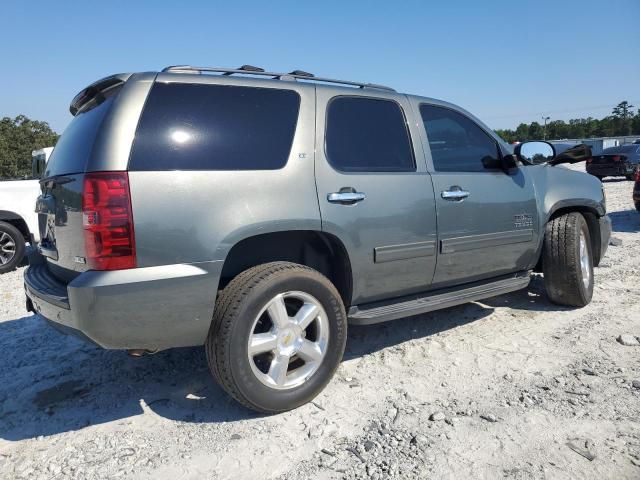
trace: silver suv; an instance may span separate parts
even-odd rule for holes
[[[594,269],[605,252],[610,230],[601,183],[591,175],[552,166],[559,162],[550,143],[525,142],[513,152],[493,131],[465,110],[444,101],[397,93],[393,89],[377,85],[318,78],[306,72],[271,73],[252,66],[230,69],[178,66],[156,72],[114,75],[92,84],[73,99],[70,109],[74,118],[56,146],[42,180],[42,194],[37,201],[42,241],[25,274],[27,307],[58,327],[109,349],[124,349],[136,354],[175,347],[204,345],[212,374],[230,395],[250,408],[264,412],[284,411],[308,402],[327,385],[343,357],[348,323],[367,324],[392,320],[526,288],[533,270],[542,270],[551,301],[580,307],[591,301]]]

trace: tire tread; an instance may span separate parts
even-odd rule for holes
[[[550,299],[555,303],[563,305],[581,307],[589,303],[590,295],[586,294],[582,283],[579,255],[579,245],[580,231],[587,223],[579,212],[570,212],[550,220],[547,225],[543,248],[543,263],[544,281],[547,293]]]

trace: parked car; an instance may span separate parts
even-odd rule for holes
[[[25,274],[28,311],[38,312],[54,326],[109,349],[124,349],[136,354],[177,347],[204,345],[210,370],[223,388],[243,405],[265,413],[292,409],[313,399],[331,379],[344,353],[348,322],[361,325],[393,320],[526,288],[533,270],[543,271],[548,297],[558,304],[581,307],[590,302],[594,288],[593,271],[606,250],[611,229],[601,182],[585,173],[554,167],[554,147],[546,142],[525,142],[512,151],[489,127],[460,107],[438,100],[399,93],[385,86],[315,77],[305,72],[275,73],[247,66],[236,69],[180,67],[153,73],[119,74],[97,81],[75,96],[69,111],[75,116],[59,141],[47,167],[37,203],[42,241]]]
[[[632,196],[636,210],[640,212],[640,166],[636,169],[635,176],[635,180],[633,192],[633,196]]]
[[[53,148],[49,147],[32,152],[33,170],[33,175],[32,179],[10,180],[0,181],[0,274],[6,273],[13,270],[20,265],[24,258],[27,243],[34,245],[39,240],[38,216],[34,208],[36,200],[40,193],[40,187],[38,182],[39,174],[38,167],[44,165]]]
[[[628,144],[604,149],[601,155],[593,156],[591,161],[587,160],[586,168],[587,172],[597,177],[601,180],[608,176],[624,176],[629,180],[633,180],[636,167],[640,164],[640,145],[636,144]]]

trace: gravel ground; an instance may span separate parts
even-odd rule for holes
[[[156,478],[280,478],[284,480],[374,478],[640,478],[640,326],[640,215],[632,210],[631,182],[612,180],[605,183],[615,236],[623,244],[611,247],[597,272],[593,303],[578,311],[553,305],[546,299],[541,277],[536,276],[528,289],[485,301],[375,326],[350,328],[346,357],[330,385],[315,401],[292,412],[269,417],[251,413],[230,400],[209,377],[202,349],[178,349],[135,360],[118,351],[104,351],[58,333],[37,317],[25,314],[21,270],[0,277],[0,477],[37,479]]]

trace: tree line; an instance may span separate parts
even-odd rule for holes
[[[499,129],[495,132],[509,143],[531,140],[540,140],[544,138],[551,140],[578,138],[607,137],[616,136],[640,135],[640,109],[633,111],[635,107],[627,101],[622,101],[612,110],[611,114],[601,119],[596,119],[591,117],[585,118],[572,119],[567,122],[560,120],[548,122],[545,129],[544,125],[534,121],[529,124],[521,123],[515,130],[505,129]]]
[[[0,120],[0,179],[15,178],[27,178],[31,176],[32,170],[31,160],[33,150],[54,146],[60,136],[51,128],[47,122],[32,120],[23,115],[19,115],[14,118],[5,117]]]

